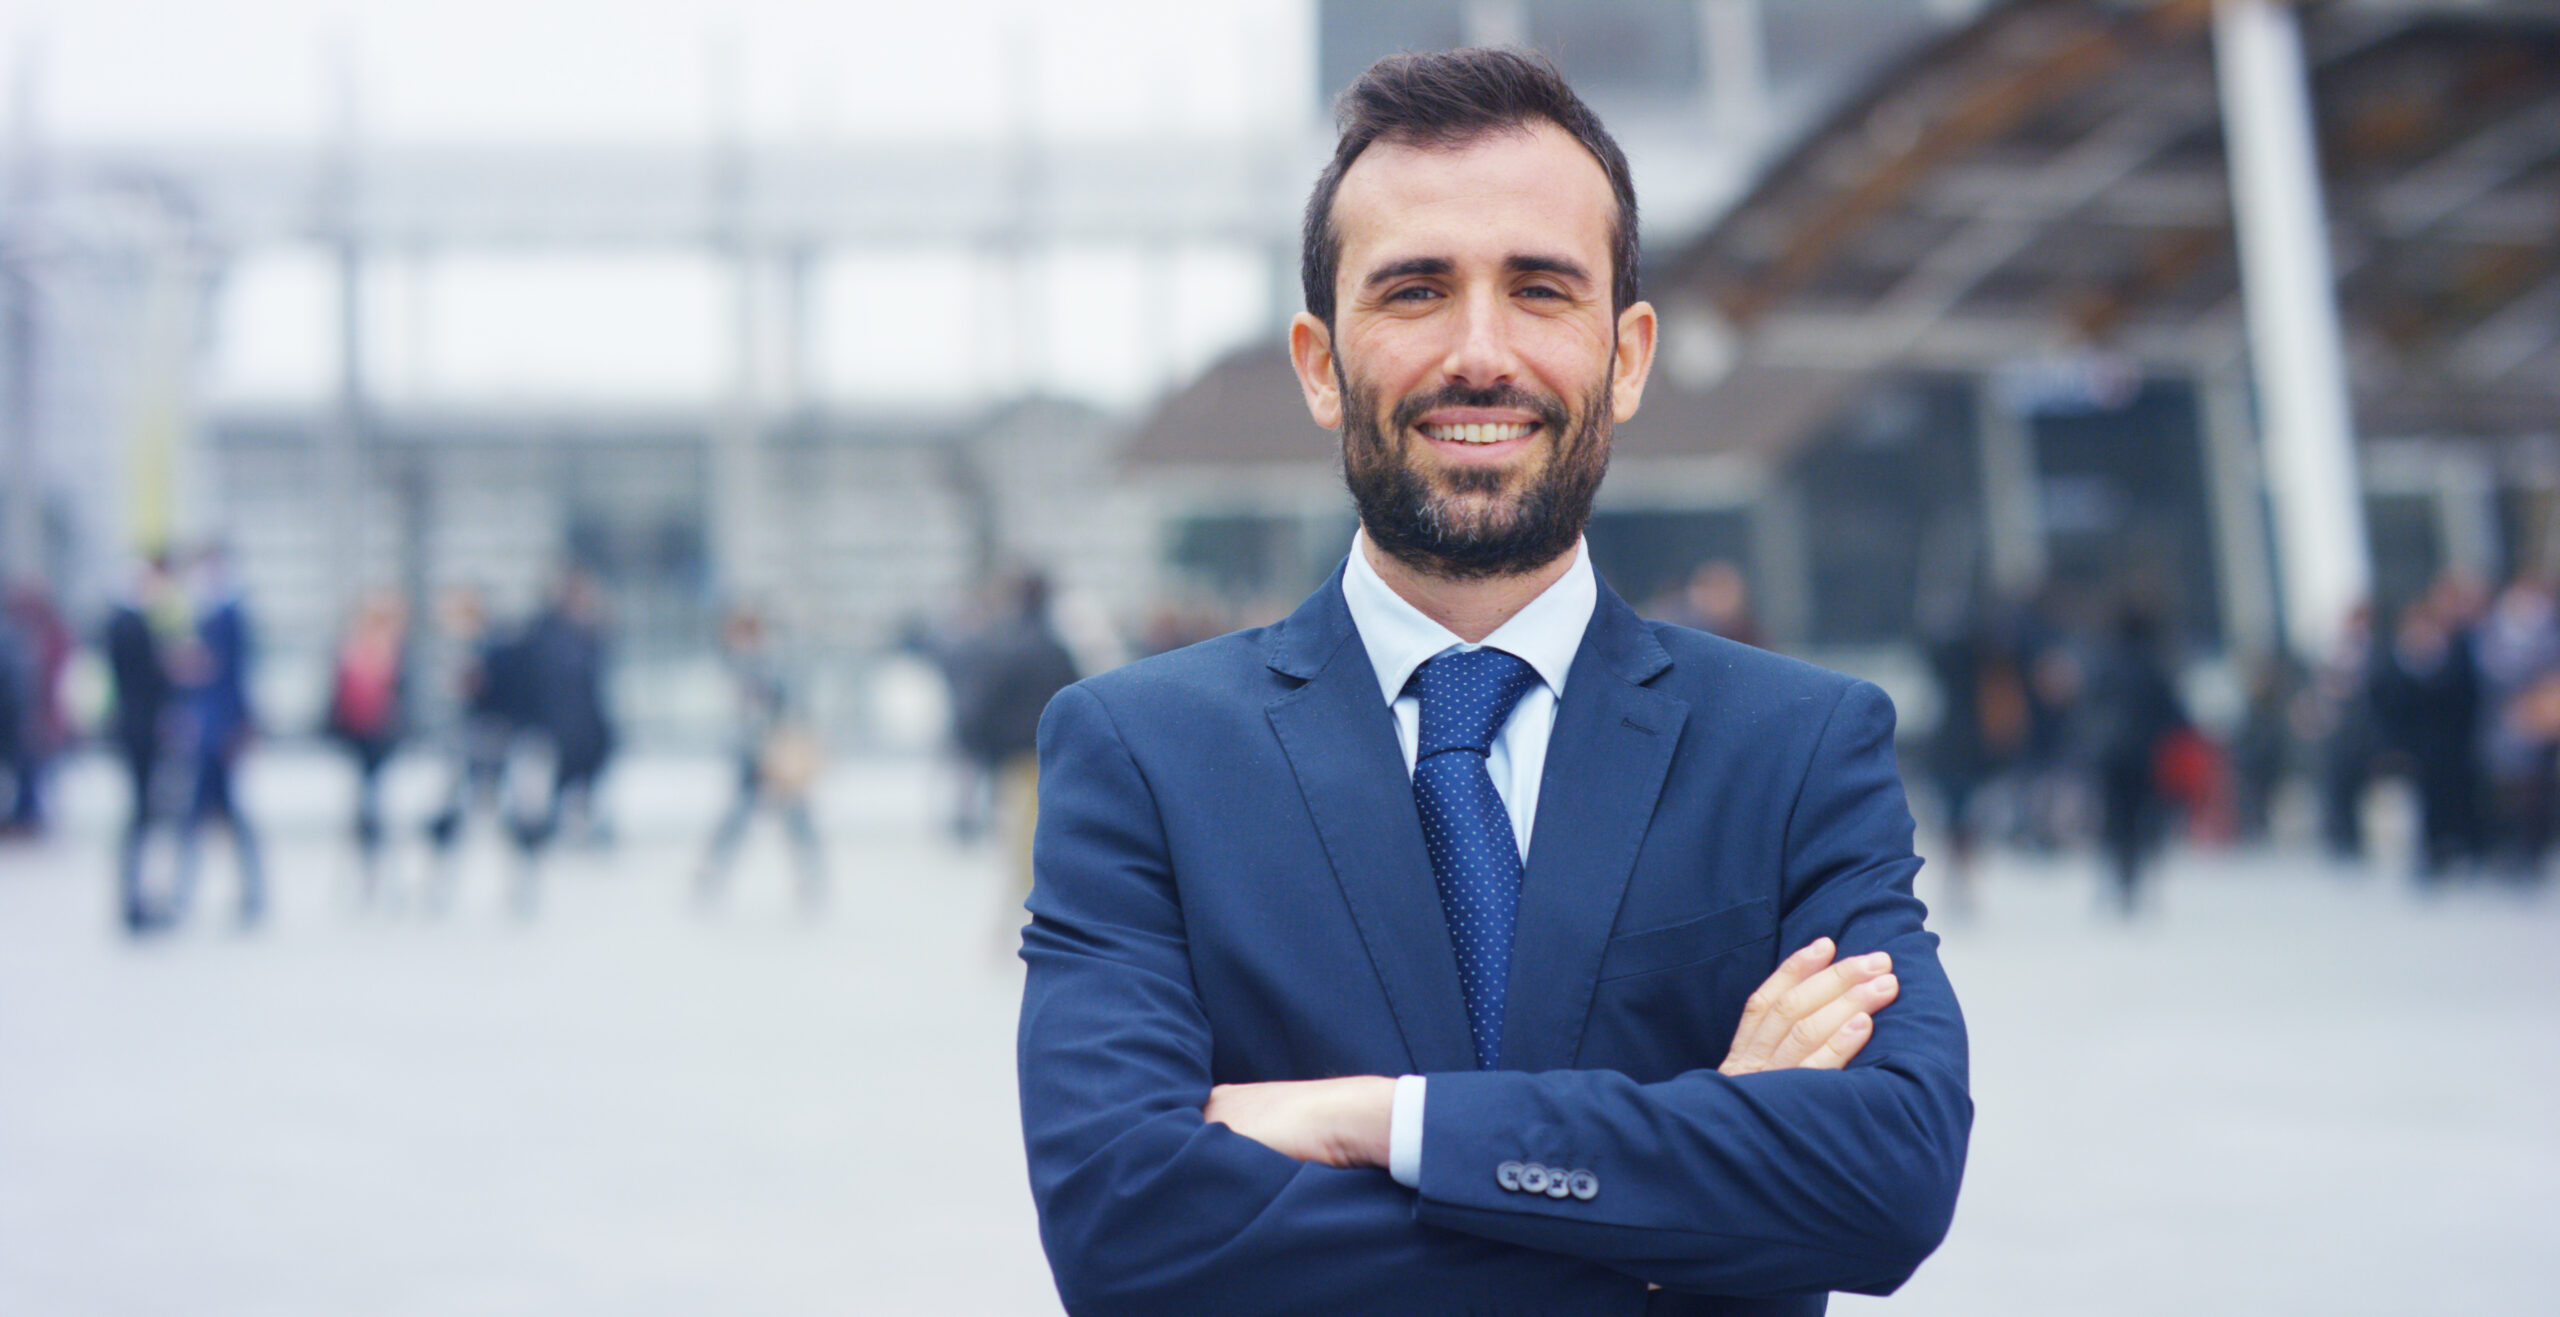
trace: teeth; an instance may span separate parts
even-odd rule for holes
[[[1426,426],[1425,430],[1431,437],[1444,441],[1468,444],[1491,444],[1525,437],[1533,427],[1527,423],[1469,423],[1463,424]]]

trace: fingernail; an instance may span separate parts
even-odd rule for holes
[[[1888,973],[1870,981],[1863,986],[1870,996],[1879,997],[1885,996],[1899,989],[1897,976]]]
[[[1846,1030],[1852,1032],[1863,1032],[1871,1028],[1872,1020],[1870,1016],[1862,1013],[1853,1016],[1842,1026]]]
[[[1890,969],[1892,962],[1889,953],[1875,952],[1862,958],[1863,967],[1871,970],[1882,971]]]

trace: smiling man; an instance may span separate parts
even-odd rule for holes
[[[1383,60],[1344,96],[1341,143],[1310,200],[1292,358],[1314,419],[1336,431],[1361,528],[1340,571],[1289,618],[1081,682],[1054,700],[1040,729],[1041,800],[1019,1045],[1023,1121],[1042,1233],[1063,1299],[1074,1313],[1818,1313],[1830,1290],[1890,1291],[1937,1245],[1952,1214],[1970,1121],[1963,1024],[1912,890],[1911,824],[1891,755],[1891,707],[1874,687],[1704,634],[1639,619],[1594,575],[1581,539],[1617,424],[1636,414],[1655,349],[1656,315],[1637,295],[1635,198],[1624,155],[1548,65],[1514,53],[1474,50]]]

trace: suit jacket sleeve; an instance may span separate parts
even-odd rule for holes
[[[1844,955],[1890,951],[1901,986],[1897,1002],[1878,1014],[1870,1042],[1845,1072],[1781,1071],[1730,1079],[1706,1068],[1647,1085],[1605,1070],[1455,1073],[1430,1076],[1419,1219],[1492,1239],[1594,1259],[1674,1289],[1738,1296],[1834,1288],[1881,1294],[1899,1285],[1943,1237],[1953,1210],[1971,1118],[1963,1022],[1912,890],[1911,822],[1892,757],[1892,708],[1874,686],[1853,682],[1842,692],[1810,754],[1787,821],[1780,905],[1780,952],[1834,935]],[[1593,1171],[1601,1191],[1588,1201],[1503,1190],[1495,1168],[1506,1159]]]
[[[1035,843],[1036,883],[1022,953],[1028,968],[1018,1039],[1021,1109],[1042,1237],[1064,1302],[1075,1313],[1297,1313],[1329,1311],[1636,1312],[1644,1306],[1643,1287],[1618,1270],[1488,1236],[1416,1223],[1413,1196],[1381,1171],[1305,1165],[1201,1117],[1211,1084],[1210,1027],[1193,985],[1185,925],[1154,796],[1103,702],[1086,687],[1070,687],[1050,705],[1039,733],[1041,804]]]

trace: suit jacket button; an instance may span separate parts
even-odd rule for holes
[[[1518,1192],[1522,1187],[1523,1164],[1517,1161],[1504,1161],[1497,1166],[1496,1177],[1498,1185],[1506,1191]]]
[[[1544,1191],[1550,1198],[1561,1199],[1568,1197],[1570,1193],[1570,1173],[1561,1168],[1550,1169],[1547,1185]]]
[[[1538,1163],[1528,1163],[1522,1167],[1519,1177],[1519,1189],[1524,1192],[1533,1193],[1542,1193],[1546,1191],[1550,1174],[1549,1169]]]
[[[1596,1174],[1587,1170],[1578,1169],[1571,1172],[1568,1181],[1569,1193],[1578,1200],[1587,1201],[1594,1199],[1599,1191],[1599,1184]]]

